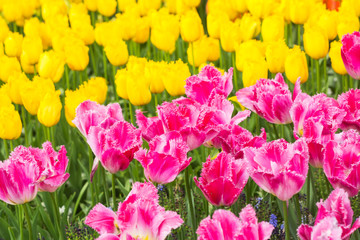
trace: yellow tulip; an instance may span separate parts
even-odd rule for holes
[[[87,98],[97,102],[97,103],[102,104],[105,102],[107,94],[108,88],[106,81],[106,79],[102,77],[94,77],[83,83],[78,89],[83,88]]]
[[[81,40],[74,38],[68,38],[68,40],[65,44],[64,48],[64,52],[66,57],[66,62],[69,67],[71,70],[80,71],[84,70],[87,66],[89,62],[89,56],[88,54],[89,48],[85,46],[85,45]]]
[[[204,37],[202,41],[205,41],[205,45],[207,45],[207,61],[217,61],[220,57],[220,52],[219,41],[216,39],[209,37]]]
[[[335,26],[337,26],[338,16],[337,12],[335,11],[331,11],[327,10],[322,12],[320,16],[317,20],[317,22],[318,26],[322,27],[326,32],[329,40],[332,40],[336,38],[337,34],[337,30]]]
[[[221,11],[227,14],[230,20],[234,20],[238,15],[238,13],[233,7],[231,2],[227,0],[228,1],[218,0],[210,0],[212,1],[207,1],[207,9],[208,13],[216,12],[217,11]]]
[[[246,0],[230,0],[231,5],[233,9],[234,9],[238,12],[243,13],[247,11],[248,9],[247,5]]]
[[[53,93],[55,92],[55,88],[54,84],[50,79],[44,78],[37,76],[35,76],[32,81],[29,81],[21,88],[20,93],[21,99],[23,104],[25,108],[31,115],[35,115],[37,114],[40,103],[40,102],[43,98],[48,92]]]
[[[0,57],[0,80],[4,81],[2,82],[7,82],[10,75],[14,73],[15,72],[21,72],[21,67],[19,62],[16,57],[8,57],[5,55],[4,55]]]
[[[79,3],[77,4],[72,4],[68,14],[69,15],[69,19],[71,26],[77,22],[83,22],[89,24],[91,24],[90,16],[88,15],[88,11],[85,4],[83,3]]]
[[[257,82],[256,81],[262,78],[267,78],[268,76],[268,69],[266,61],[262,58],[261,58],[254,60],[252,59],[245,62],[242,77],[243,77],[243,81],[244,87],[248,87],[253,85]]]
[[[276,41],[284,38],[284,25],[285,25],[283,17],[279,15],[274,15],[266,17],[265,17],[262,23],[261,30],[262,37],[264,42]]]
[[[64,108],[65,112],[65,117],[67,121],[70,126],[75,127],[75,125],[72,121],[74,120],[76,113],[76,109],[80,103],[85,102],[83,101],[89,100],[86,95],[83,89],[79,89],[74,91],[70,90],[66,90],[65,93],[65,104]]]
[[[166,67],[167,63],[163,62],[155,62],[150,60],[146,65],[145,68],[145,74],[146,82],[150,82],[150,91],[153,93],[162,93],[165,89],[165,87],[163,81],[163,75],[164,70]]]
[[[272,73],[283,73],[285,70],[285,61],[288,54],[289,50],[288,46],[285,43],[283,39],[281,40],[276,41],[278,42],[270,42],[267,47],[266,50],[266,60],[268,64],[269,71]]]
[[[161,6],[162,1],[160,0],[138,0],[137,2],[138,4],[141,16],[149,15],[147,14],[150,12],[152,11],[150,10],[158,10]]]
[[[42,41],[40,37],[27,37],[27,36],[23,39],[22,44],[22,52],[25,63],[26,62],[30,65],[36,64],[38,61],[40,56],[43,51]]]
[[[201,1],[202,0],[183,0],[184,4],[191,8],[193,8],[198,7]]]
[[[261,24],[260,19],[255,17],[248,13],[245,13],[242,18],[240,24],[240,34],[242,38],[243,41],[247,41],[251,39],[256,37],[260,32]]]
[[[21,11],[23,18],[28,18],[32,17],[35,12],[35,11],[39,6],[38,0],[20,0]]]
[[[329,55],[331,62],[332,67],[335,72],[341,75],[343,75],[347,74],[347,71],[344,65],[344,63],[341,56],[341,49],[342,45],[341,41],[333,41],[331,44]]]
[[[245,62],[249,59],[255,60],[260,58],[264,58],[266,56],[265,55],[261,49],[261,42],[256,40],[251,40],[240,44],[236,46],[236,56],[235,54],[236,60],[236,68],[240,71],[242,72],[244,67]]]
[[[4,55],[4,48],[3,43],[0,42],[0,57]]]
[[[189,10],[181,17],[180,26],[181,36],[184,41],[189,42],[193,42],[200,39],[200,38],[203,34],[203,28],[200,17],[199,16],[196,10]]]
[[[208,44],[205,39],[201,39],[197,41],[190,44],[187,50],[188,61],[190,65],[192,65],[196,67],[198,67],[202,64],[206,62],[208,57]],[[191,46],[193,43],[193,47]]]
[[[4,42],[5,50],[6,55],[10,57],[20,57],[22,51],[21,46],[22,46],[23,36],[16,32],[15,33],[11,32],[10,32]]]
[[[28,74],[34,74],[36,65],[33,65],[29,63],[24,59],[26,59],[24,53],[22,53],[20,57],[20,61],[21,67],[23,71],[24,72]]]
[[[311,0],[290,0],[289,4],[290,8],[290,18],[293,23],[298,24],[304,24],[308,19],[310,15],[311,5],[312,7]]]
[[[129,100],[133,105],[138,106],[144,105],[148,104],[151,100],[151,93],[148,87],[143,82],[137,75],[133,74],[129,74],[126,79],[127,83],[126,83],[128,98],[129,96]],[[145,76],[140,76],[140,78],[143,77]]]
[[[115,14],[116,10],[117,4],[116,0],[97,0],[97,9],[101,15],[109,17]]]
[[[308,66],[305,54],[305,52],[301,51],[300,47],[296,45],[295,45],[293,49],[290,49],[287,57],[285,63],[285,72],[288,79],[289,79],[294,85],[296,81],[300,76],[301,83],[303,83],[307,81],[308,77]]]
[[[140,17],[136,19],[135,28],[136,31],[134,36],[132,40],[137,43],[141,43],[140,44],[147,42],[149,38],[150,32],[149,20],[148,17]]]
[[[129,72],[138,74],[139,75],[144,75],[145,73],[145,68],[147,63],[147,59],[145,58],[139,58],[134,56],[130,56],[126,67]],[[148,84],[149,86],[149,83]]]
[[[97,0],[84,0],[84,3],[88,10],[93,12],[97,11]]]
[[[19,20],[23,18],[21,8],[20,1],[6,1],[5,3],[4,1],[2,8],[3,8],[2,11],[4,18],[9,22],[14,22]]]
[[[12,104],[8,105],[10,106],[2,107],[0,109],[0,138],[2,139],[11,140],[19,138],[21,134],[22,128],[22,124],[21,122],[19,113],[17,112]]]
[[[324,58],[327,54],[329,50],[329,43],[327,35],[325,31],[321,28],[317,26],[313,26],[309,25],[306,24],[304,30],[303,38],[305,51],[311,58],[316,59]]]
[[[54,93],[47,93],[41,101],[39,107],[38,111],[37,116],[38,119],[41,124],[47,127],[51,127],[55,125],[59,122],[61,116],[61,112],[62,106],[60,99],[60,94],[61,92],[59,90]]]
[[[9,94],[9,87],[7,83],[0,86],[0,108],[10,106],[12,104]]]
[[[13,103],[21,105],[23,104],[22,99],[20,93],[24,85],[25,85],[30,81],[24,73],[19,72],[15,72],[9,76],[7,84],[8,84],[9,90],[9,96]]]
[[[125,64],[128,60],[129,55],[127,46],[125,42],[123,40],[119,39],[118,41],[113,44],[108,44],[110,45],[105,46],[104,50],[109,61],[112,65],[117,66],[121,66]]]
[[[254,16],[258,18],[265,18],[271,14],[278,4],[278,2],[274,0],[246,0],[247,7],[250,13]]]
[[[132,6],[136,5],[136,0],[117,0],[118,4],[118,7],[121,12],[125,12],[125,10],[129,7],[134,7]]]
[[[166,91],[172,96],[177,96],[184,95],[185,93],[185,87],[186,79],[190,76],[190,72],[187,64],[184,63],[180,60],[175,61],[177,62],[172,62],[167,65],[166,69],[164,69],[163,83],[164,83]]]
[[[221,28],[220,35],[221,46],[224,51],[229,52],[234,52],[235,50],[235,45],[236,43],[240,43],[242,40],[242,38],[239,25],[237,22],[233,22],[229,21],[223,24]]]
[[[85,21],[76,21],[73,25],[72,23],[72,28],[71,28],[75,36],[80,39],[86,44],[84,45],[91,45],[95,40],[95,32],[93,26]]]
[[[137,18],[139,18],[139,16],[130,12],[126,12],[122,14],[116,14],[116,18],[115,22],[117,23],[117,31],[120,31],[123,40],[128,40],[132,39],[135,35],[136,34],[136,30],[134,27],[136,24]],[[110,40],[116,41],[119,39],[112,39]]]
[[[0,42],[3,42],[6,38],[8,35],[10,31],[8,26],[5,20],[1,17],[0,18]]]
[[[220,35],[221,29],[222,24],[229,21],[228,15],[225,13],[221,11],[217,11],[215,12],[210,12],[207,16],[207,24],[208,32],[210,36],[216,39],[220,39]]]
[[[55,83],[59,81],[63,75],[65,62],[65,56],[64,56],[60,53],[53,51],[55,50],[49,50],[51,51],[44,52],[40,55],[38,69],[39,75],[44,78],[49,78]]]
[[[64,0],[44,0],[41,8],[42,14],[42,18],[47,22],[50,18],[54,18],[56,16],[61,16],[59,15],[66,16],[67,14],[67,7]]]
[[[337,32],[339,39],[342,39],[342,36],[348,33],[352,33],[355,31],[359,31],[359,25],[360,27],[359,20],[355,14],[351,14],[351,12],[339,12],[339,15],[337,28]]]
[[[124,69],[119,69],[116,74],[115,77],[116,91],[119,96],[124,99],[129,99],[127,91],[127,81],[128,73],[127,69],[123,68]]]

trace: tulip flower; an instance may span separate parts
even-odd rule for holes
[[[311,0],[290,0],[289,4],[290,8],[290,18],[293,23],[298,24],[303,24],[307,21],[309,17],[312,4]]]
[[[112,119],[112,121],[123,121],[124,119],[122,114],[122,110],[120,105],[116,103],[110,104],[106,106],[101,105],[93,101],[87,100],[79,105],[76,109],[76,116],[73,122],[75,125],[83,135],[83,136],[87,138],[91,127],[100,125],[104,121],[108,119]]]
[[[9,29],[9,28],[4,18],[0,17],[0,42],[4,42],[4,41],[8,35],[10,30]]]
[[[333,240],[337,239],[346,240],[350,239],[351,234],[355,232],[360,226],[360,218],[357,218],[352,227],[353,215],[353,211],[351,207],[349,198],[347,193],[342,189],[336,189],[331,192],[329,196],[325,201],[321,200],[321,201],[317,203],[318,211],[315,221],[314,226],[311,226],[303,224],[298,228],[297,233],[301,240],[322,239],[324,238]]]
[[[285,71],[285,63],[289,50],[288,46],[285,44],[284,40],[280,40],[276,42],[271,42],[267,45],[265,56],[266,54],[266,60],[268,64],[269,71],[274,74],[279,73],[284,73]]]
[[[268,65],[264,58],[259,58],[261,59],[254,60],[250,60],[246,61],[244,65],[243,74],[242,78],[244,87],[249,87],[255,84],[260,79],[266,79],[268,75]]]
[[[353,14],[347,11],[341,11],[338,17],[337,32],[339,39],[341,39],[345,36],[344,35],[353,33],[354,31],[358,31],[359,29],[360,23],[358,17],[357,17]]]
[[[204,37],[199,40],[190,44],[187,50],[188,60],[189,64],[193,66],[198,67],[202,64],[206,63],[208,56],[208,45],[205,39],[207,38],[205,37]]]
[[[97,0],[84,0],[84,3],[88,10],[93,12],[97,11]]]
[[[9,158],[10,161],[16,161],[20,159],[30,165],[35,162],[38,168],[38,177],[33,183],[38,186],[39,191],[51,192],[55,192],[57,188],[58,188],[66,182],[69,177],[69,173],[65,173],[68,163],[68,159],[66,155],[66,150],[63,145],[57,153],[52,147],[51,142],[48,141],[42,144],[42,149],[29,147],[19,146],[14,149]]]
[[[299,46],[295,45],[293,49],[292,50],[291,48],[285,61],[285,72],[288,79],[294,84],[300,76],[301,83],[305,83],[307,81],[308,77],[308,67],[306,58],[305,53],[301,50]]]
[[[9,22],[13,22],[21,20],[23,16],[22,15],[22,11],[19,11],[19,9],[21,9],[20,1],[10,1],[8,2],[4,2],[2,8],[2,12],[5,19]]]
[[[237,239],[241,240],[250,239],[265,240],[270,239],[272,232],[274,228],[270,223],[266,222],[261,222],[259,223],[256,217],[256,213],[252,206],[249,204],[241,210],[238,218],[230,211],[220,209],[215,211],[211,220],[210,216],[202,220],[196,232],[199,236],[198,237],[199,240],[207,240],[214,239],[212,240],[229,239]]]
[[[338,98],[339,107],[344,110],[346,114],[340,126],[342,130],[354,129],[360,132],[360,125],[359,112],[357,103],[359,102],[360,98],[360,90],[356,89],[350,89],[348,92],[341,94]]]
[[[149,143],[149,150],[141,149],[135,153],[135,157],[141,164],[144,168],[144,172],[145,176],[149,181],[154,182],[161,184],[165,184],[174,181],[178,174],[183,170],[190,164],[191,158],[187,158],[187,153],[189,150],[180,133],[175,131],[172,131],[159,136],[155,136]]]
[[[96,126],[90,127],[87,139],[88,143],[96,157],[94,161],[91,175],[91,179],[98,166],[99,160],[103,167],[112,174],[115,174],[116,172],[125,170],[133,159],[136,151],[138,151],[142,144],[141,135],[141,131],[135,128],[134,126],[127,122],[121,121],[115,121],[110,118]]]
[[[238,100],[242,105],[258,114],[259,116],[264,118],[268,121],[272,123],[279,124],[286,124],[292,122],[289,111],[291,107],[296,94],[292,97],[287,84],[285,82],[281,74],[277,74],[273,80],[263,79],[258,80],[255,85],[245,88],[239,90],[236,94]]]
[[[129,99],[127,91],[127,79],[130,74],[127,70],[128,69],[122,68],[124,69],[119,69],[116,74],[115,77],[116,93],[122,98],[127,100]]]
[[[4,55],[0,57],[0,80],[1,80],[6,83],[8,80],[9,76],[13,74],[15,72],[21,72],[21,67],[19,62],[16,57],[8,57],[5,55]]]
[[[329,40],[333,40],[336,38],[337,34],[337,29],[333,26],[337,26],[337,14],[335,11],[325,10],[326,11],[321,11],[320,17],[315,20],[316,22],[317,20],[317,25],[324,29],[326,33]]]
[[[245,63],[249,60],[251,60],[255,61],[259,59],[263,59],[265,56],[265,52],[263,51],[263,47],[262,42],[255,40],[251,40],[244,42],[236,46],[236,67],[239,71],[243,72]]]
[[[161,6],[161,0],[138,0],[137,2],[139,7],[140,13],[141,16],[146,15],[152,11],[150,10],[158,10]]]
[[[65,56],[59,53],[52,50],[46,52],[44,52],[40,55],[39,62],[38,70],[40,77],[47,78],[49,78],[55,83],[59,81],[63,75],[64,69],[65,60]]]
[[[43,51],[42,41],[40,37],[25,37],[22,42],[22,54],[25,62],[26,62],[30,65],[36,64],[39,60],[39,58],[40,56]]]
[[[54,93],[50,93],[48,92],[41,101],[39,107],[37,114],[37,117],[40,123],[47,127],[51,127],[55,125],[59,122],[61,115],[62,104],[61,103],[60,96],[61,92],[58,90]]]
[[[327,34],[322,28],[315,26],[307,25],[306,23],[305,28],[304,34],[303,36],[305,52],[312,58],[318,60],[316,59],[324,58],[327,54],[329,50],[329,44]]]
[[[261,24],[260,19],[255,17],[248,13],[245,13],[241,19],[240,26],[240,34],[242,41],[246,42],[247,41],[256,37],[260,33],[261,29]]]
[[[213,91],[218,93],[226,97],[230,94],[233,88],[232,80],[233,70],[234,69],[230,68],[228,73],[226,73],[222,76],[220,71],[213,67],[208,65],[201,69],[199,75],[194,75],[186,79],[185,92],[188,97],[193,100],[201,104],[208,102],[210,96]]]
[[[132,105],[139,106],[148,104],[151,100],[151,93],[148,85],[145,84],[143,79],[139,79],[135,74],[129,74],[127,78],[126,89],[129,99]]]
[[[85,44],[79,39],[73,38],[69,38],[64,47],[65,52],[66,62],[71,70],[80,71],[84,70],[87,66],[89,62],[89,56],[88,54],[89,48],[85,46]]]
[[[22,50],[20,46],[22,46],[23,36],[16,32],[14,33],[10,32],[4,42],[5,52],[7,56],[12,57],[20,57],[21,53]]]
[[[351,34],[346,34],[342,39],[342,43],[343,45],[341,49],[341,55],[346,69],[350,76],[351,76],[355,79],[359,80],[360,78],[360,64],[358,64],[359,58],[359,49],[358,51],[360,44],[360,34],[359,32],[355,32]]]
[[[287,201],[294,195],[300,191],[305,181],[307,175],[309,158],[308,149],[306,143],[301,139],[292,144],[287,143],[284,139],[280,139],[265,144],[259,148],[248,148],[244,149],[244,157],[249,163],[249,170],[251,178],[265,191],[274,195],[283,201]]]
[[[99,12],[101,14],[107,17],[109,17],[115,14],[116,10],[117,4],[116,0],[97,0],[97,9]]]
[[[8,80],[8,84],[7,82],[9,88],[8,91],[10,99],[11,97],[12,102],[16,104],[23,105],[23,102],[21,96],[21,92],[23,87],[27,85],[26,84],[30,82],[30,81],[24,73],[17,72],[13,72],[15,73],[11,74]]]
[[[262,37],[264,42],[283,40],[284,36],[284,27],[285,25],[283,17],[279,15],[271,15],[273,16],[265,17],[262,23],[261,30]]]
[[[360,189],[360,180],[358,176],[360,159],[357,154],[360,147],[359,142],[360,136],[355,130],[350,130],[341,133],[335,137],[335,140],[328,142],[325,148],[324,167],[324,171],[329,181],[334,188],[342,188],[348,193],[350,197],[356,196]]]
[[[180,30],[182,39],[187,42],[193,42],[200,39],[200,38],[203,34],[203,28],[200,17],[199,16],[196,10],[189,10],[183,15],[182,15],[180,23]]]
[[[56,0],[54,1],[44,1],[44,3],[42,5],[41,12],[42,16],[45,21],[49,19],[53,16],[60,15],[66,15],[67,13],[67,8],[66,3],[60,0]]]
[[[91,78],[86,82],[79,86],[79,89],[83,88],[88,99],[94,100],[95,101],[100,104],[104,103],[106,99],[108,88],[106,81],[106,79],[102,77],[95,77]]]
[[[329,54],[329,56],[331,60],[331,65],[334,71],[335,72],[341,75],[343,75],[347,74],[347,71],[344,64],[341,54],[342,43],[339,41],[332,41],[331,44]]]
[[[217,61],[220,57],[220,44],[218,40],[210,37],[203,37],[202,41],[203,40],[207,46],[208,51],[207,54],[207,61],[213,62]],[[200,67],[199,69],[201,69]]]
[[[15,110],[14,106],[11,104],[7,106],[3,106],[0,109],[0,138],[3,139],[10,140],[19,138],[21,134],[22,128],[22,122],[21,122],[19,113]]]
[[[150,34],[150,26],[149,19],[150,18],[146,17],[139,18],[136,18],[135,29],[136,31],[132,39],[134,42],[142,44],[148,41]]]
[[[84,89],[82,89],[84,88],[73,91],[71,90],[66,90],[65,93],[65,104],[64,108],[65,112],[65,117],[67,121],[70,126],[75,127],[75,125],[72,121],[74,120],[76,113],[76,108],[83,102],[89,99]]]
[[[229,52],[234,52],[235,50],[235,43],[239,44],[242,40],[240,29],[238,22],[233,22],[229,21],[224,22],[221,27],[220,36],[221,46],[224,51]]]
[[[164,134],[164,129],[162,123],[159,118],[158,116],[148,118],[144,116],[144,114],[140,111],[142,110],[136,110],[136,123],[139,127],[140,131],[141,129],[142,136],[145,140],[149,142],[155,137]]]
[[[172,96],[179,96],[185,94],[185,89],[186,79],[190,76],[190,72],[187,64],[186,64],[179,59],[175,62],[172,62],[168,64],[168,65],[164,71],[164,76],[163,81],[166,91]]]
[[[156,187],[150,183],[142,183],[136,182],[125,200],[119,203],[119,207],[116,213],[99,203],[91,210],[85,220],[85,224],[86,224],[96,230],[100,235],[100,239],[153,239],[164,240],[170,234],[171,230],[179,227],[184,222],[176,212],[170,211],[165,211],[165,209],[159,205],[159,198]]]
[[[116,30],[121,32],[122,39],[125,40],[129,40],[133,38],[134,37],[136,33],[136,29],[133,27],[136,25],[136,21],[138,17],[139,19],[139,13],[137,12],[135,13],[128,11],[121,14],[117,14],[115,20],[117,28]],[[110,39],[110,41],[117,41],[120,39]]]
[[[206,199],[212,204],[216,206],[231,206],[237,199],[245,186],[247,181],[249,177],[247,170],[247,163],[244,161],[238,161],[234,159],[231,155],[224,152],[222,152],[213,160],[211,160],[210,155],[204,164],[202,170],[200,178],[194,177],[194,181],[203,193]]]
[[[222,24],[228,21],[229,21],[228,15],[225,13],[221,11],[216,11],[218,12],[212,12],[208,13],[207,18],[207,25],[209,36],[216,39],[220,39],[220,35],[221,29]]]
[[[122,40],[120,39],[119,41],[115,42],[113,43],[115,44],[110,44],[105,46],[104,50],[109,61],[112,65],[117,66],[121,66],[125,64],[128,60],[129,52],[128,54],[128,49],[126,43]]]

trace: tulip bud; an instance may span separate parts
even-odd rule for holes
[[[129,75],[127,79],[127,91],[129,98],[129,100],[133,105],[138,106],[144,105],[148,104],[151,100],[151,93],[149,89],[141,80],[137,79],[137,77],[132,74]]]
[[[264,42],[275,41],[279,40],[284,38],[284,20],[282,16],[277,15],[274,15],[264,18],[261,28],[261,32],[263,39]]]
[[[183,0],[184,4],[191,8],[195,8],[198,7],[201,1],[202,0]]]
[[[162,1],[160,0],[139,0],[137,1],[139,8],[141,17],[142,16],[148,15],[149,12],[151,12],[151,10],[158,10],[161,6]]]
[[[180,26],[181,36],[184,41],[189,42],[193,42],[199,39],[203,34],[203,28],[200,17],[199,16],[196,10],[189,10],[181,17]]]
[[[260,32],[261,24],[260,19],[257,18],[248,13],[245,13],[242,18],[240,24],[240,33],[241,37],[244,42],[256,37]]]
[[[117,28],[116,30],[121,32],[122,39],[125,40],[129,40],[134,37],[136,33],[136,29],[133,27],[136,25],[136,21],[139,16],[131,13],[132,12],[126,12],[122,14],[116,14],[116,20],[115,20]],[[111,39],[111,41],[116,41],[119,39]]]
[[[275,8],[278,3],[274,0],[246,0],[246,4],[249,11],[252,15],[258,18],[265,18],[270,15]]]
[[[125,12],[125,11],[128,7],[132,7],[136,4],[136,0],[118,0],[117,3],[118,1],[118,5],[119,11],[124,12]]]
[[[15,72],[21,72],[21,67],[19,62],[16,57],[8,57],[4,55],[0,57],[0,80],[4,81],[2,82],[7,82],[10,75],[14,73]]]
[[[85,45],[81,40],[74,38],[69,38],[69,41],[66,42],[64,47],[66,59],[67,64],[71,70],[80,71],[84,70],[87,66],[89,62],[89,57],[88,52],[89,48],[85,46]]]
[[[140,17],[136,19],[136,28],[135,26],[136,31],[134,36],[132,40],[137,43],[141,43],[140,44],[147,42],[149,38],[150,32],[149,20],[148,17],[144,17],[140,18]]]
[[[307,81],[308,77],[308,66],[305,54],[300,48],[299,46],[295,45],[293,49],[290,49],[287,57],[285,61],[285,72],[288,79],[289,79],[294,85],[296,81],[300,76],[301,83],[305,83]]]
[[[268,68],[265,59],[261,58],[254,60],[249,60],[245,62],[243,72],[243,81],[244,87],[248,87],[253,85],[255,84],[257,80],[262,79],[260,78],[267,79],[268,77]]]
[[[85,82],[78,88],[83,88],[87,98],[97,102],[97,103],[102,104],[105,102],[107,94],[108,88],[106,81],[106,79],[102,77],[94,77]]]
[[[12,57],[20,57],[22,50],[21,48],[23,39],[22,35],[16,32],[14,33],[10,32],[4,42],[5,48],[5,52],[7,56]]]
[[[208,53],[208,48],[207,50],[208,45],[206,41],[206,40],[201,39],[197,41],[190,44],[187,50],[188,60],[189,64],[195,66],[195,67],[199,67],[199,66],[207,61]],[[193,44],[193,47],[190,45]]]
[[[60,94],[61,92],[59,90],[54,93],[47,93],[41,101],[39,107],[38,111],[37,116],[38,119],[41,124],[47,127],[51,127],[55,125],[59,122],[61,116],[61,112],[62,106],[60,99]]]
[[[220,39],[221,26],[226,22],[230,21],[229,20],[228,16],[223,12],[221,11],[215,11],[217,12],[212,12],[207,15],[207,25],[209,36],[210,36],[216,39]]]
[[[5,20],[1,17],[0,18],[0,42],[4,42],[4,41],[8,35],[10,31],[9,32],[9,28]]]
[[[72,121],[74,120],[76,113],[76,109],[80,104],[86,100],[89,100],[86,95],[84,90],[83,89],[79,89],[74,91],[70,90],[66,90],[65,93],[65,104],[64,108],[65,112],[65,117],[67,121],[70,126],[75,127],[75,125]]]
[[[65,58],[63,55],[53,50],[49,50],[51,51],[44,52],[40,55],[39,62],[38,71],[40,76],[44,78],[49,78],[55,83],[59,81],[63,75],[64,70]]]
[[[359,25],[360,27],[359,20],[355,15],[347,12],[340,12],[339,15],[337,28],[337,32],[339,39],[343,39],[342,38],[344,35],[349,33],[350,34],[354,32],[355,31],[359,31]]]
[[[106,46],[105,46],[104,50],[109,61],[112,65],[117,66],[121,66],[127,63],[129,55],[127,46],[125,42],[123,40],[119,39],[118,41],[113,43]]]
[[[22,42],[22,52],[25,63],[26,62],[30,65],[36,64],[38,61],[40,56],[43,51],[43,49],[42,42],[40,37],[25,37]]]
[[[235,50],[235,45],[236,43],[240,43],[242,39],[241,32],[239,26],[237,22],[233,22],[229,21],[223,24],[221,28],[220,36],[221,46],[224,51],[229,52],[234,52]]]
[[[104,16],[109,17],[115,14],[116,10],[117,4],[116,0],[97,0],[97,8],[100,14],[102,14]]]
[[[331,44],[329,55],[331,62],[332,67],[335,72],[341,75],[343,75],[347,74],[347,70],[346,69],[343,61],[341,55],[341,51],[342,43],[339,41],[332,41]]]
[[[2,139],[11,140],[19,138],[21,134],[22,128],[22,122],[21,122],[19,113],[15,110],[13,105],[10,104],[9,106],[0,108],[0,138]]]
[[[8,81],[9,91],[9,95],[13,103],[21,105],[23,104],[21,97],[20,92],[22,88],[29,80],[25,74],[20,72],[14,72],[9,76]]]
[[[216,39],[209,37],[204,37],[202,41],[205,41],[205,45],[207,45],[207,60],[210,61],[216,61],[218,60],[220,56],[220,52],[219,41]]]
[[[317,26],[305,25],[305,30],[303,36],[304,45],[305,51],[311,58],[316,59],[324,58],[327,54],[329,50],[329,43],[327,35],[325,31],[321,28]]]
[[[86,7],[88,10],[93,12],[97,11],[97,0],[84,0],[84,3]]]
[[[42,14],[41,14],[44,20],[47,21],[55,16],[60,16],[58,15],[66,16],[67,14],[67,7],[64,0],[45,0],[43,3],[41,8]]]
[[[72,30],[75,36],[82,40],[85,44],[86,45],[91,45],[95,40],[95,34],[93,26],[89,23],[80,22],[76,22],[76,24],[72,25]]]
[[[337,14],[335,11],[331,11],[325,10],[327,11],[322,11],[322,14],[321,14],[319,19],[317,19],[317,24],[326,31],[327,35],[329,40],[332,40],[336,38],[337,34],[337,29],[333,26],[337,26]]]
[[[123,69],[119,69],[116,74],[115,77],[116,91],[119,96],[124,99],[129,99],[127,91],[127,81],[128,73],[126,69],[124,67]]]
[[[26,61],[24,56],[25,56],[23,52],[20,57],[20,61],[21,67],[23,71],[24,72],[28,74],[34,74],[34,68],[37,66],[35,65],[30,64]]]
[[[163,73],[166,68],[167,63],[163,62],[155,62],[150,60],[146,65],[145,68],[145,73],[144,75],[146,79],[147,80],[145,81],[150,83],[150,91],[153,93],[162,93],[165,89],[165,87],[163,81]]]
[[[166,91],[172,96],[177,96],[184,95],[185,93],[185,89],[186,79],[190,76],[190,72],[187,64],[184,63],[180,60],[175,61],[177,62],[173,62],[169,63],[167,67],[164,71],[163,82],[165,86]]]
[[[9,94],[9,88],[8,84],[3,84],[2,86],[1,84],[0,91],[0,108],[10,106],[12,104]]]
[[[20,2],[18,1],[5,1],[4,0],[3,5],[2,13],[5,19],[9,22],[14,22],[19,20],[23,18],[21,8]]]
[[[240,44],[236,46],[236,67],[239,71],[243,71],[244,66],[245,62],[249,59],[255,59],[264,58],[265,55],[261,49],[261,44],[263,44],[259,41],[254,40],[250,40]]]
[[[230,1],[232,8],[241,13],[245,13],[248,9],[247,5],[246,0],[230,0]]]
[[[290,18],[293,23],[298,24],[304,24],[308,19],[310,14],[311,6],[311,0],[290,0]]]
[[[279,73],[283,73],[285,70],[285,61],[288,54],[289,50],[288,46],[285,44],[284,40],[278,40],[277,42],[273,42],[269,43],[266,49],[266,60],[268,64],[269,71],[274,74]]]

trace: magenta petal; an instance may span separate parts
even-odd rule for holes
[[[120,240],[120,239],[117,235],[111,234],[105,233],[107,234],[103,234],[99,236],[96,240]]]
[[[107,150],[102,153],[101,162],[104,168],[112,174],[115,174],[116,172],[126,170],[129,165],[132,160],[133,159],[130,159],[126,156],[118,149],[116,149],[112,148]]]
[[[212,216],[214,221],[216,221],[220,222],[221,227],[223,231],[224,237],[223,239],[233,239],[233,238],[238,232],[240,227],[241,227],[239,219],[235,216],[232,212],[219,209],[221,210],[216,210]]]
[[[312,227],[308,225],[303,224],[297,229],[297,233],[300,239],[303,240],[311,240],[311,234],[313,229]]]
[[[85,224],[86,224],[97,231],[100,234],[110,233],[114,234],[119,233],[116,227],[116,221],[117,217],[115,213],[111,210],[100,203],[96,204],[94,208],[90,211],[85,220]]]
[[[41,189],[41,191],[51,192],[55,192],[56,191],[58,187],[62,186],[67,180],[70,176],[70,174],[68,173],[66,173],[62,175],[53,176],[55,177],[50,177],[39,183],[39,189]]]
[[[96,156],[95,159],[94,158],[92,169],[90,174],[90,178],[91,182],[92,182],[94,175],[98,167],[99,161],[99,160]]]
[[[196,232],[199,236],[198,235],[198,240],[213,240],[224,239],[224,231],[226,231],[222,229],[221,224],[219,221],[214,221],[208,217],[201,221],[199,226]],[[221,210],[217,210],[215,211],[219,211]],[[229,240],[231,239],[226,239]]]
[[[153,225],[153,229],[156,229],[156,235],[159,237],[156,239],[162,240],[166,239],[167,235],[171,234],[172,229],[175,229],[179,227],[183,224],[183,220],[181,218],[176,212],[170,211],[165,211],[167,212],[163,212],[163,214],[157,214],[154,219],[152,225]]]
[[[274,118],[274,123],[280,124],[284,124],[291,123],[292,121],[289,112],[290,107],[291,109],[292,103],[292,102],[288,95],[279,95],[281,94],[274,96],[272,106],[272,110]]]

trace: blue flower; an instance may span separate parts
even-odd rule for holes
[[[258,209],[261,201],[263,200],[261,199],[263,198],[259,197],[256,199],[257,201],[256,205],[255,203],[255,208]]]
[[[276,215],[272,214],[271,213],[269,223],[275,227],[277,227],[277,219]]]

